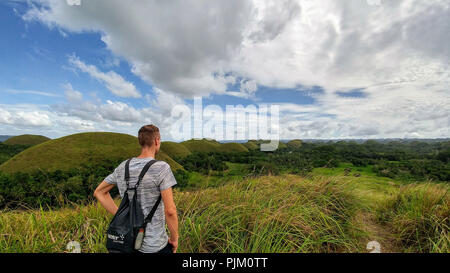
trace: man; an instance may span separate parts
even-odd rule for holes
[[[172,187],[177,184],[169,165],[163,161],[158,161],[152,165],[144,177],[138,188],[138,200],[141,200],[142,209],[145,216],[149,213],[151,209],[156,202],[160,194],[163,202],[160,203],[151,221],[147,226],[142,246],[139,251],[145,253],[176,253],[178,246],[178,221],[176,207],[173,198]],[[138,157],[132,158],[129,166],[130,176],[130,185],[134,185],[137,182],[140,172],[149,161],[154,159],[160,148],[161,140],[159,130],[155,125],[146,125],[139,130],[138,137],[139,143],[142,148],[141,153]],[[97,199],[108,212],[115,214],[118,209],[109,192],[117,185],[122,198],[126,188],[126,184],[124,178],[126,160],[124,161],[98,186],[94,193],[94,195]],[[165,229],[166,221],[170,234],[170,239],[168,236]]]

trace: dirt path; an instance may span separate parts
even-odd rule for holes
[[[396,244],[395,238],[390,231],[388,226],[382,225],[376,221],[373,214],[366,212],[359,212],[356,218],[363,230],[369,234],[369,239],[367,243],[374,241],[379,243],[379,250],[376,243],[372,243],[374,247],[378,248],[374,251],[378,250],[382,253],[397,253],[401,252],[401,248]],[[367,252],[371,252],[369,249]],[[366,246],[369,247],[369,245]]]

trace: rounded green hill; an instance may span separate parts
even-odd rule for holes
[[[249,140],[249,141],[243,144],[248,150],[256,150],[260,149],[260,145],[264,143],[270,143],[270,141],[266,140]],[[285,142],[279,141],[278,145],[278,149],[282,149],[287,148],[287,146]]]
[[[24,134],[26,135],[21,135],[12,137],[4,141],[3,143],[9,145],[28,145],[32,146],[37,145],[50,140],[51,139],[44,136],[38,135],[32,135]]]
[[[281,141],[279,141],[278,149],[284,149],[288,147],[287,144]]]
[[[223,143],[218,147],[218,151],[221,152],[246,152],[250,151],[242,144],[238,143]]]
[[[179,143],[167,141],[165,141],[161,143],[161,149],[171,157],[175,158],[177,157],[181,157],[179,158],[185,157],[191,154],[191,153],[187,147]]]
[[[287,143],[287,146],[293,148],[300,148],[302,145],[302,141],[297,139],[298,140],[292,140]]]
[[[94,164],[106,159],[115,160],[123,160],[138,155],[140,151],[140,147],[137,138],[130,135],[114,133],[97,132],[99,133],[83,133],[66,136],[58,139],[51,140],[30,148],[18,154],[0,166],[0,170],[6,173],[23,172],[29,172],[40,169],[46,171],[65,170],[80,167],[84,164]],[[166,161],[171,166],[172,170],[183,168],[162,150],[157,156],[157,159]]]
[[[257,141],[253,140],[249,140],[249,141],[243,144],[248,150],[255,150],[259,149],[259,143]]]
[[[243,144],[237,143],[220,143],[214,140],[210,140],[206,139],[198,140],[193,139],[179,143],[184,146],[191,152],[203,152],[207,153],[212,152],[248,152],[248,150]]]
[[[221,143],[217,143],[219,142],[204,139],[200,140],[191,139],[193,140],[191,140],[185,141],[180,143],[187,148],[190,152],[207,152],[205,153],[212,152],[217,152]]]

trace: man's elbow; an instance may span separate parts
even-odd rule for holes
[[[177,212],[175,207],[171,208],[169,208],[165,209],[165,213],[167,217],[173,217],[177,215]]]
[[[101,195],[101,192],[97,189],[96,189],[93,194],[94,197],[98,200]]]

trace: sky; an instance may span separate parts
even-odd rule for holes
[[[164,140],[172,140],[169,130],[177,119],[171,112],[178,104],[192,108],[194,97],[201,97],[204,105],[217,105],[225,110],[226,105],[279,105],[279,131],[281,139],[422,138],[450,138],[450,0],[372,0],[217,0],[202,1],[180,0],[166,1],[116,0],[0,0],[0,135],[39,134],[54,138],[80,132],[105,131],[135,135],[142,125],[151,123],[160,127]]]

